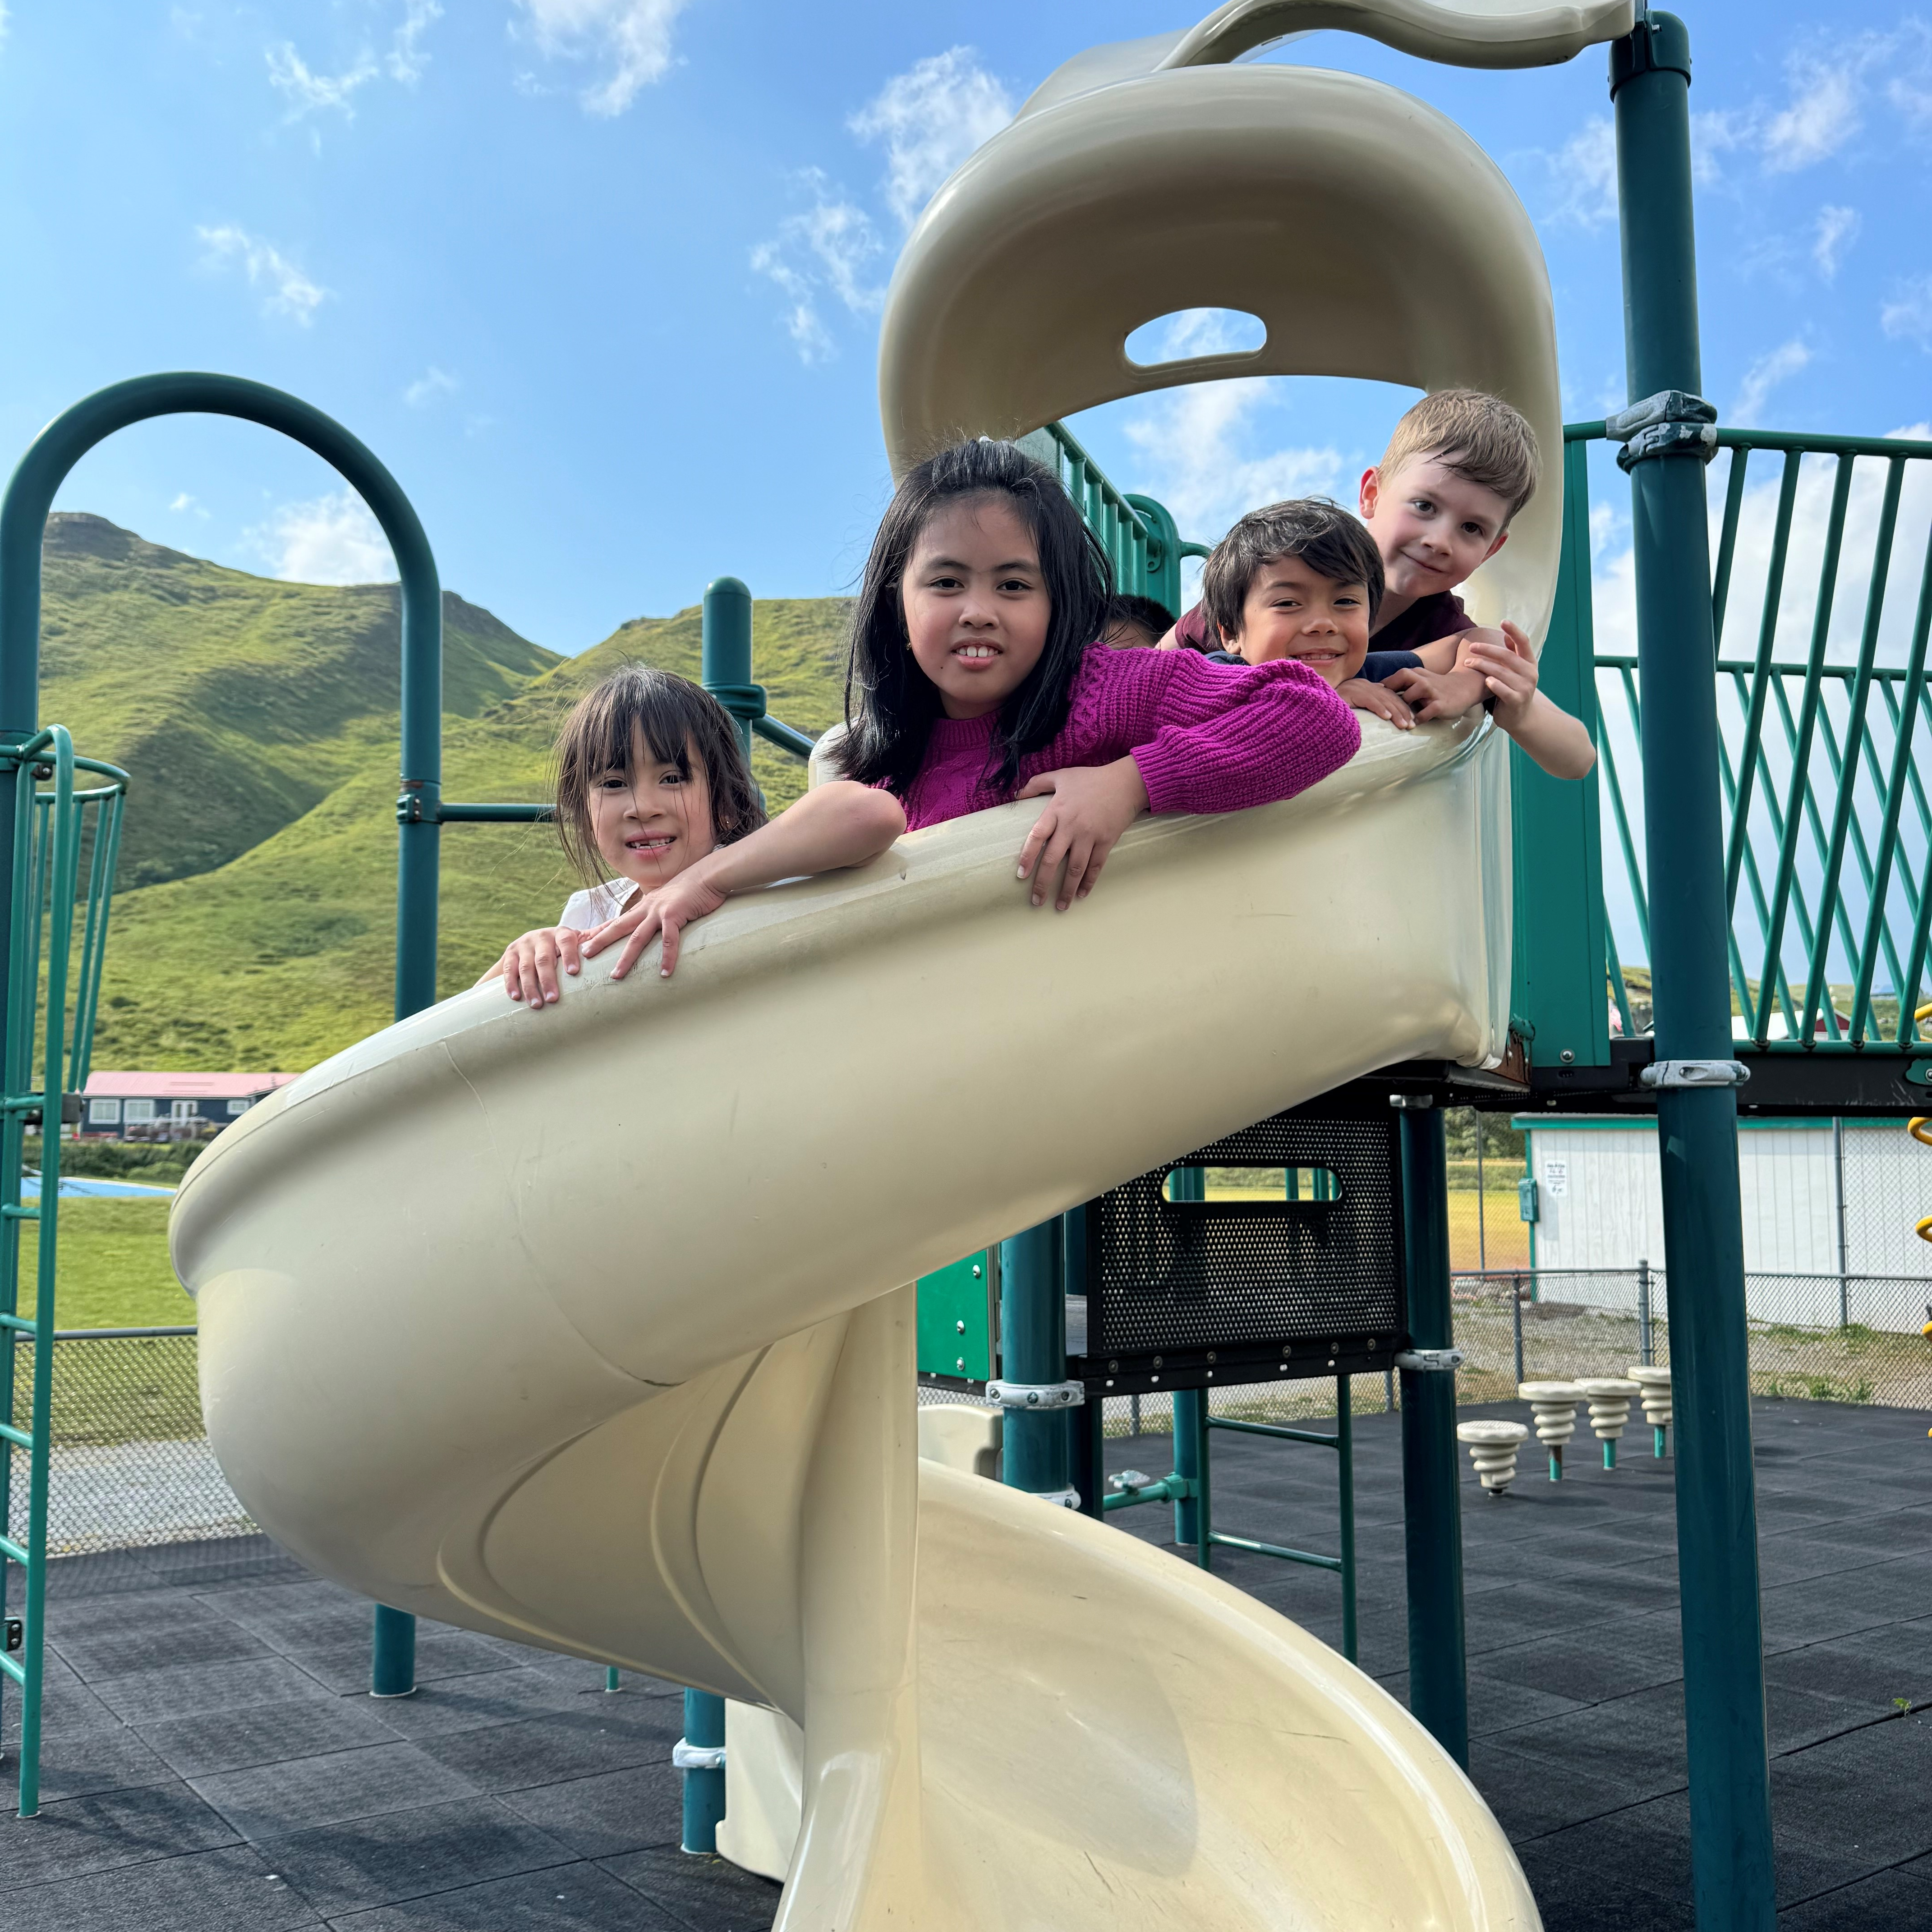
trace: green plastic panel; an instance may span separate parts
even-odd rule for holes
[[[917,1285],[916,1364],[919,1372],[983,1381],[993,1376],[995,1301],[989,1255],[982,1251],[919,1279]]]

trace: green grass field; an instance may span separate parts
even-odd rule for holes
[[[56,1322],[60,1329],[190,1325],[195,1321],[194,1304],[176,1282],[169,1260],[166,1238],[167,1200],[76,1198],[60,1203],[60,1279],[56,1294]],[[29,1222],[22,1232],[22,1313],[33,1314],[38,1264],[38,1229]]]

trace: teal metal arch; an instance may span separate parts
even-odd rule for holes
[[[548,808],[526,806],[443,806],[441,798],[442,622],[440,582],[431,548],[416,512],[389,471],[360,440],[326,413],[288,393],[242,378],[202,372],[171,372],[134,377],[93,393],[56,418],[29,446],[0,500],[0,771],[12,770],[38,728],[42,548],[46,520],[59,487],[81,458],[110,435],[138,422],[177,414],[220,415],[254,423],[290,437],[329,464],[362,498],[388,541],[399,571],[401,600],[400,794],[394,1016],[399,1021],[436,1000],[440,823],[443,820],[529,819],[545,814]],[[376,1695],[405,1695],[414,1688],[414,1618],[380,1606],[375,1619],[371,1688]],[[14,787],[0,784],[0,958],[10,956],[16,811]]]

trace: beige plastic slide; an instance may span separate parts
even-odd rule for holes
[[[1538,1918],[1506,1840],[1464,1775],[1391,1699],[1336,1654],[1235,1590],[1122,1532],[916,1456],[911,1279],[1252,1120],[1406,1057],[1493,1061],[1508,1016],[1509,822],[1504,748],[1480,716],[1401,736],[1370,718],[1352,764],[1294,801],[1215,819],[1148,819],[1130,830],[1096,895],[1064,916],[1031,909],[1012,862],[1036,807],[1018,804],[910,836],[870,867],[740,897],[691,932],[676,976],[611,982],[600,962],[540,1016],[485,988],[458,995],[322,1064],[243,1118],[196,1165],[173,1210],[175,1266],[199,1301],[204,1408],[221,1465],[257,1522],[316,1570],[407,1611],[710,1689],[802,1726],[799,1832],[778,1922],[789,1932],[878,1928],[1528,1928]],[[946,187],[913,238],[892,294],[882,361],[887,440],[898,463],[945,430],[1004,434],[1156,382],[1121,352],[1154,286],[1257,312],[1270,330],[1256,370],[1339,368],[1412,383],[1482,382],[1526,409],[1556,470],[1557,404],[1548,290],[1527,219],[1495,170],[1439,116],[1387,88],[1291,69],[1178,66],[1025,114]],[[1488,571],[1487,604],[1543,624],[1556,557],[1553,492]],[[1220,278],[1176,273],[1202,236],[1228,269]],[[1313,251],[1270,239],[1284,210]],[[1402,0],[1405,20],[1451,13]]]

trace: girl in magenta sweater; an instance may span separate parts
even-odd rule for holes
[[[1108,560],[1056,478],[1013,444],[982,440],[946,448],[907,473],[875,537],[856,603],[845,697],[848,730],[838,755],[843,775],[896,794],[912,830],[1018,799],[1051,795],[1018,860],[1036,907],[1052,894],[1060,911],[1090,892],[1114,843],[1142,812],[1213,814],[1292,797],[1347,762],[1360,743],[1354,712],[1316,672],[1286,659],[1238,670],[1206,663],[1193,652],[1108,649]]]

